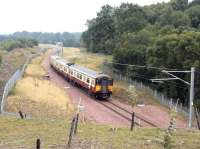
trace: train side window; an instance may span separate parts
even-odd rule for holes
[[[98,84],[100,84],[101,80],[100,82],[100,79],[97,79],[96,82]]]
[[[94,81],[93,79],[91,84],[94,85]]]
[[[86,77],[87,76],[83,75],[83,81],[86,82]]]
[[[86,83],[86,76],[84,76],[84,80]]]
[[[87,79],[87,83],[90,83],[90,79],[88,77]]]
[[[80,74],[80,78],[82,81],[82,74]]]

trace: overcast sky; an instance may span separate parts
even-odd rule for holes
[[[25,31],[50,32],[65,32],[63,31],[72,32],[80,32],[85,30],[86,28],[85,24],[87,19],[90,19],[96,16],[96,12],[98,12],[102,5],[108,4],[112,6],[119,6],[123,2],[129,2],[141,5],[147,5],[159,2],[163,2],[163,1],[167,2],[170,0],[0,0],[0,33],[6,34],[11,33],[17,31],[22,31],[27,30]]]

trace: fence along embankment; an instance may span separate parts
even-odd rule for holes
[[[21,68],[17,69],[14,74],[10,77],[10,79],[5,82],[2,82],[0,85],[1,85],[5,84],[3,88],[2,95],[0,97],[0,114],[5,114],[16,115],[13,113],[7,113],[4,108],[5,104],[5,101],[9,93],[15,85],[18,80],[21,79],[24,73],[26,68],[32,59],[40,55],[41,53],[46,51],[46,49],[40,49],[38,52],[38,53],[30,55],[27,59],[25,63],[23,64]]]

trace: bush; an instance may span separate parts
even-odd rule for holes
[[[38,42],[36,40],[32,39],[27,39],[21,38],[19,39],[11,39],[5,40],[1,42],[0,43],[0,48],[1,50],[10,51],[16,48],[21,48],[30,47],[37,46],[38,44]]]

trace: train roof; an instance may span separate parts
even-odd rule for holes
[[[72,63],[58,56],[50,56],[58,62],[64,65],[67,65]]]
[[[107,75],[93,70],[77,65],[72,63],[58,56],[52,56],[55,60],[61,64],[65,65],[63,66],[68,66],[66,65],[71,66],[69,67],[79,72],[89,76],[93,78],[102,77],[107,76],[105,77],[110,77]]]
[[[72,68],[78,71],[90,76],[91,77],[95,78],[98,77],[99,73],[95,71],[81,66],[77,65],[73,65]]]
[[[78,71],[91,77],[94,78],[108,77],[111,78],[111,77],[107,75],[100,72],[95,71],[81,66],[77,65],[70,66],[72,67],[72,68]]]

